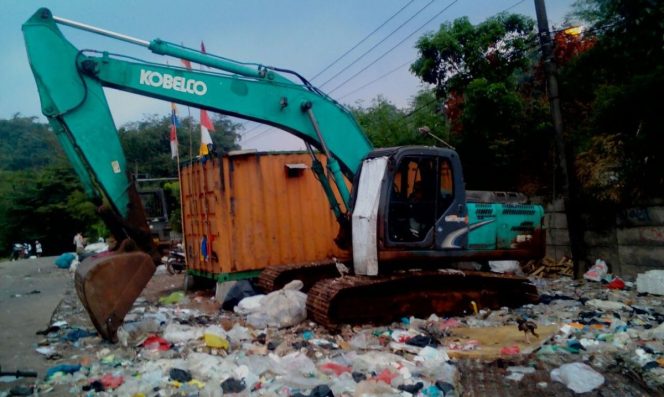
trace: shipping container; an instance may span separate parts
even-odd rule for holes
[[[348,252],[339,248],[334,242],[339,228],[321,186],[310,169],[311,158],[308,153],[239,151],[219,157],[195,162],[181,167],[181,185],[184,244],[190,273],[223,281],[255,276],[262,269],[272,266],[330,261],[334,257],[344,260],[350,257]]]

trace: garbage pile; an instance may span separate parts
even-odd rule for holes
[[[59,390],[72,395],[171,396],[259,395],[264,396],[461,396],[464,392],[466,375],[459,370],[467,362],[488,362],[519,361],[523,365],[511,365],[501,370],[512,395],[518,395],[519,386],[535,380],[538,373],[545,373],[547,380],[534,382],[541,391],[567,389],[579,393],[611,389],[610,380],[604,376],[618,367],[638,377],[653,394],[664,393],[664,313],[661,296],[637,292],[637,284],[624,281],[623,287],[609,286],[614,279],[604,273],[597,281],[564,279],[535,279],[541,295],[541,303],[513,309],[491,310],[469,306],[468,315],[456,317],[405,318],[386,326],[346,326],[334,334],[303,318],[306,295],[297,290],[301,283],[292,283],[281,291],[240,299],[234,310],[200,311],[195,304],[201,300],[214,301],[213,297],[192,296],[178,292],[166,294],[154,304],[140,298],[118,332],[119,344],[110,344],[101,340],[90,326],[64,312],[43,332],[36,351],[54,365],[36,386],[38,393]],[[643,276],[642,285],[654,278]]]

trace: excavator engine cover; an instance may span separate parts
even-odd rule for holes
[[[125,316],[154,273],[156,268],[153,261],[149,255],[140,251],[104,254],[86,259],[78,267],[75,276],[75,284],[77,293],[97,330],[103,338],[112,342],[117,342],[117,329],[122,323]]]

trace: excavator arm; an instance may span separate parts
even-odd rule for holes
[[[109,202],[114,212],[127,219],[131,205],[127,192],[131,184],[126,173],[126,162],[102,87],[108,87],[271,125],[292,133],[328,156],[327,170],[340,195],[341,203],[337,203],[329,186],[324,186],[338,217],[345,216],[349,205],[349,193],[343,176],[352,179],[359,168],[362,160],[373,148],[352,116],[346,109],[302,79],[301,84],[291,81],[273,69],[259,65],[252,67],[157,39],[149,42],[106,31],[53,16],[48,9],[40,9],[23,26],[26,47],[41,98],[42,108],[87,190]],[[106,52],[76,49],[58,29],[57,22],[107,35],[146,47],[156,54],[167,55],[209,66],[208,70],[195,70],[138,61]],[[329,184],[326,178],[319,178],[324,185]]]

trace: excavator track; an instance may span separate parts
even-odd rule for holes
[[[515,307],[530,303],[537,303],[539,299],[536,288],[527,278],[476,271],[441,270],[437,271],[408,271],[385,276],[348,276],[325,279],[318,282],[308,291],[307,310],[309,318],[331,330],[338,329],[341,324],[386,324],[405,316],[427,317],[433,313],[441,315],[456,315],[473,312],[474,308],[473,301],[478,309],[486,308],[497,309],[504,306]]]
[[[266,293],[281,289],[284,285],[293,280],[298,280],[302,281],[304,285],[301,291],[306,292],[318,282],[324,279],[338,277],[340,274],[336,267],[335,262],[332,261],[328,262],[317,262],[301,265],[288,265],[269,267],[264,269],[259,276],[257,284],[260,289]]]

